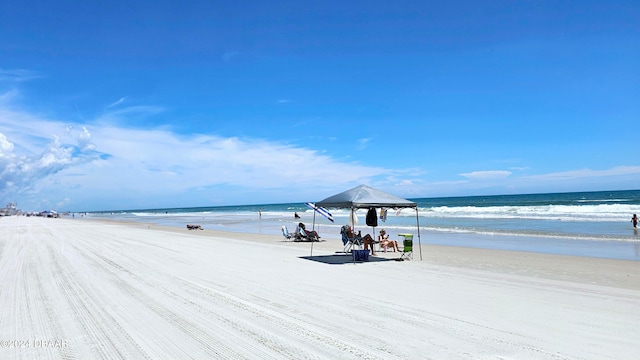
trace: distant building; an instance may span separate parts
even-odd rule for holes
[[[18,214],[19,211],[15,202],[10,202],[12,203],[7,204],[5,208],[4,209],[0,209],[0,215],[5,216],[9,216]]]

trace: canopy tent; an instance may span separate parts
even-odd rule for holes
[[[418,211],[416,202],[411,201],[382,191],[365,185],[361,185],[338,194],[329,197],[314,204],[319,207],[332,208],[349,208],[352,212],[357,209],[366,208],[388,207],[389,208],[414,208],[416,213],[417,234],[419,245],[421,244],[419,220]],[[420,252],[420,258],[422,261],[421,247],[419,246]]]
[[[340,208],[363,208],[380,207],[403,208],[415,208],[417,204],[413,202],[365,185],[361,185],[338,194],[329,197],[321,201],[316,203],[316,206]]]

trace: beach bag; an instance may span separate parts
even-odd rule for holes
[[[355,261],[369,261],[369,250],[352,250],[352,254],[354,262]]]
[[[366,222],[367,226],[377,227],[378,223],[377,220],[377,216],[376,209],[374,208],[370,208],[367,213],[366,218]]]

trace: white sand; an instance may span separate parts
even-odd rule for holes
[[[360,264],[331,264],[302,258],[309,255],[309,244],[281,242],[281,237],[199,231],[64,219],[12,217],[0,219],[0,359],[243,359],[637,359],[640,353],[640,262],[595,259],[458,248],[423,246],[423,262],[374,261]],[[330,255],[341,247],[336,239],[314,245],[314,256]],[[382,258],[395,258],[398,254],[388,253]]]

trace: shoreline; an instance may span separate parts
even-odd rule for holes
[[[596,235],[587,236],[578,234],[570,235],[550,232],[543,235],[531,233],[514,233],[499,231],[474,231],[468,232],[463,230],[453,231],[442,231],[438,229],[421,226],[422,240],[423,244],[455,246],[470,248],[520,251],[525,252],[598,258],[640,261],[640,239],[635,236],[620,238],[601,237]],[[258,219],[252,220],[250,216],[237,219],[224,219],[218,218],[214,220],[203,217],[182,217],[169,219],[161,218],[122,218],[117,217],[101,217],[88,219],[148,223],[182,228],[187,223],[201,224],[205,228],[240,233],[277,235],[281,234],[280,228],[285,225],[292,231],[300,220],[311,226],[311,220],[307,219],[291,220],[276,216],[268,219]],[[332,224],[316,224],[321,236],[329,238],[339,238],[339,222]],[[388,233],[394,238],[398,239],[396,234],[400,232],[414,232],[414,241],[417,237],[415,233],[415,224],[409,228],[398,227],[398,224],[385,224],[380,226],[388,228]],[[372,234],[370,227],[360,226],[364,233]]]
[[[640,291],[640,274],[638,270],[640,265],[637,261],[568,255],[558,255],[524,251],[492,249],[451,245],[422,244],[423,262],[436,265],[485,271],[504,272],[553,280],[567,281],[605,286],[612,286]],[[81,219],[85,221],[107,224],[116,224],[140,229],[159,230],[176,234],[188,234],[206,237],[222,237],[236,240],[280,245],[300,249],[301,256],[311,256],[311,243],[301,242],[285,241],[283,236],[213,230],[189,230],[167,225],[120,220],[92,219]],[[332,254],[342,249],[341,241],[336,239],[328,239],[313,245],[313,253]],[[387,259],[399,258],[400,254],[391,252],[379,252],[375,255]],[[419,261],[420,254],[418,244],[414,242],[414,261]],[[585,278],[585,274],[592,268],[602,269],[598,274],[592,274]]]

